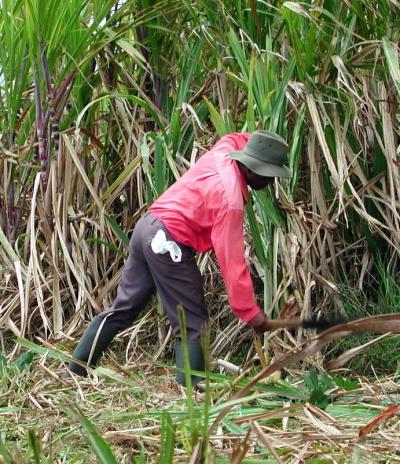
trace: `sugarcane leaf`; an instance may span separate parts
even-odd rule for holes
[[[125,246],[129,246],[129,238],[112,216],[105,214],[104,216],[109,223],[116,234],[121,241]],[[119,251],[115,249],[114,251],[120,252]]]
[[[216,130],[217,134],[221,137],[227,134],[229,131],[223,118],[215,107],[210,100],[209,100],[205,97],[203,97],[208,107],[210,113],[210,117],[213,124]]]
[[[390,74],[392,78],[396,88],[398,94],[400,97],[400,68],[398,52],[398,47],[394,43],[390,41],[386,38],[383,38],[382,45],[383,43],[383,48],[388,65]]]

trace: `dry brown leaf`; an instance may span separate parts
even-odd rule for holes
[[[388,407],[368,424],[359,430],[359,436],[364,437],[371,433],[374,430],[381,424],[387,421],[393,417],[400,414],[400,405],[396,404],[393,404]]]
[[[338,369],[348,362],[360,353],[379,341],[383,338],[387,337],[390,334],[386,333],[364,344],[357,347],[351,349],[345,352],[337,358],[330,361],[326,365],[326,370],[333,370]]]
[[[279,358],[269,366],[263,369],[244,387],[227,400],[232,403],[221,411],[211,426],[210,431],[214,430],[221,420],[232,408],[235,404],[233,400],[246,396],[255,385],[262,380],[291,363],[301,361],[315,354],[329,343],[337,339],[361,332],[372,333],[400,333],[400,314],[387,314],[376,316],[372,316],[337,325],[328,329],[318,336],[304,343],[300,347],[290,351]]]
[[[269,450],[275,459],[278,463],[283,463],[273,446],[267,435],[265,434],[260,426],[257,422],[253,421],[250,422],[250,427],[251,429],[263,446]]]

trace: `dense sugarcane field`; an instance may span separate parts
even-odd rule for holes
[[[0,464],[163,463],[308,463],[400,463],[400,119],[399,0],[306,0],[302,2],[271,0],[0,0]],[[276,329],[259,337],[233,315],[214,253],[196,255],[203,277],[210,322],[203,338],[208,367],[201,390],[175,383],[174,338],[159,297],[154,297],[132,327],[119,334],[97,368],[86,378],[62,376],[87,323],[113,303],[127,253],[131,231],[149,206],[223,136],[232,132],[252,132],[259,129],[276,132],[289,143],[289,166],[293,175],[259,191],[251,191],[246,207],[245,252],[259,305],[270,319],[324,318],[342,323],[325,331]]]

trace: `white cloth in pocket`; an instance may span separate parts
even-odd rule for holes
[[[161,229],[159,229],[154,237],[151,242],[151,246],[152,250],[155,254],[162,254],[169,253],[173,262],[181,262],[182,256],[182,252],[176,242],[167,240],[165,232]]]

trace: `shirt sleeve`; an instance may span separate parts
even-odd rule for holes
[[[219,151],[241,150],[246,144],[250,137],[250,133],[231,133],[224,136],[215,143],[214,147]]]
[[[223,276],[228,295],[229,303],[235,315],[243,321],[248,322],[261,311],[255,300],[253,284],[251,278],[244,256],[244,236],[243,232],[244,216],[243,210],[235,209],[228,209],[225,213],[220,216],[214,225],[212,231],[211,238],[218,263]]]

